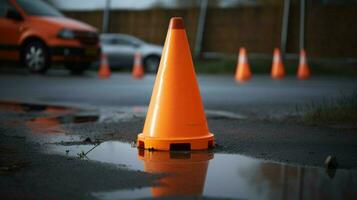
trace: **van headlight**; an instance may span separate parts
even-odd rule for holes
[[[59,31],[58,36],[59,38],[68,39],[74,39],[75,37],[74,31],[69,29],[63,29]]]

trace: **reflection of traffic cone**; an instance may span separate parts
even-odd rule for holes
[[[242,82],[246,81],[250,79],[252,75],[250,69],[250,68],[247,57],[246,49],[244,47],[240,48],[239,53],[239,55],[238,61],[235,78],[237,82],[238,81]]]
[[[65,107],[57,106],[48,106],[44,111],[45,113],[56,114],[67,114],[75,111],[73,110],[75,109]]]
[[[109,78],[111,74],[109,65],[107,55],[103,53],[101,56],[100,67],[98,74],[98,77],[101,78]]]
[[[300,52],[300,57],[298,69],[297,74],[297,78],[301,80],[308,79],[310,76],[310,70],[307,62],[306,53],[304,49],[303,48]]]
[[[144,72],[142,62],[142,57],[140,52],[136,52],[134,56],[134,63],[132,72],[132,76],[136,79],[140,79],[144,76]]]
[[[25,111],[22,106],[21,104],[13,102],[1,102],[0,105],[0,110],[8,110],[16,112],[25,112]]]
[[[274,51],[274,55],[272,64],[271,77],[274,79],[280,79],[284,78],[285,74],[284,66],[282,60],[280,50],[277,48],[275,48]]]
[[[52,118],[46,117],[39,117],[28,121],[25,123],[27,127],[31,130],[32,133],[49,134],[61,134],[63,133],[55,128],[59,125],[60,125],[60,121],[59,118],[55,117],[50,117]]]
[[[162,56],[149,107],[144,127],[143,133],[138,135],[138,148],[162,150],[195,150],[211,148],[214,144],[214,136],[209,132],[206,120],[203,106],[196,78],[188,42],[182,18],[175,17],[171,19],[164,47]]]
[[[209,160],[213,158],[213,153],[206,152],[194,153],[175,153],[158,151],[156,152],[149,152],[147,151],[142,153],[141,156],[139,152],[139,159],[144,160],[144,168],[145,172],[150,173],[171,174],[158,180],[158,183],[164,187],[153,187],[151,191],[153,197],[174,196],[179,196],[183,195],[188,196],[198,196],[202,195],[204,187],[207,169],[208,168]]]

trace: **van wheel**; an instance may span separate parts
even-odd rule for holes
[[[49,67],[49,57],[47,47],[42,42],[38,41],[29,41],[25,46],[22,53],[22,60],[23,62],[30,72],[35,73],[45,73]]]
[[[148,56],[148,57],[144,59],[144,61],[145,71],[151,73],[156,73],[158,69],[160,62],[160,57],[158,56]]]

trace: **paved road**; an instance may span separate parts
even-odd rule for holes
[[[307,81],[299,81],[292,77],[287,77],[286,79],[278,81],[271,80],[268,76],[256,76],[249,82],[245,84],[237,84],[231,76],[200,75],[198,77],[202,96],[206,109],[228,111],[244,114],[267,115],[288,114],[295,111],[297,106],[302,109],[308,104],[338,97],[342,94],[347,95],[357,90],[357,79],[349,78],[315,77]],[[116,73],[108,80],[99,80],[94,72],[89,72],[85,75],[80,77],[72,76],[63,71],[52,71],[47,75],[30,75],[23,73],[0,74],[0,100],[12,100],[24,102],[39,102],[61,104],[73,104],[103,106],[148,106],[155,77],[152,75],[147,75],[143,80],[135,80],[128,74],[122,74]]]
[[[88,161],[73,160],[63,156],[43,154],[44,142],[40,137],[46,136],[49,141],[55,137],[61,145],[63,137],[71,138],[69,143],[82,144],[82,138],[126,141],[136,141],[137,134],[143,129],[144,115],[132,117],[128,120],[102,122],[74,123],[65,120],[56,122],[56,112],[44,117],[41,112],[14,112],[0,109],[0,162],[4,166],[17,166],[12,163],[19,163],[20,168],[16,176],[0,176],[0,194],[5,197],[18,199],[39,197],[43,199],[53,199],[53,196],[65,199],[95,199],[91,195],[93,191],[109,191],[139,188],[152,185],[152,180],[157,180],[156,176],[136,171],[111,166],[106,164]],[[349,191],[353,184],[337,177],[345,172],[349,181],[353,179],[357,165],[357,129],[311,126],[293,121],[265,120],[208,117],[208,124],[216,139],[215,158],[211,161],[219,162],[219,168],[223,166],[218,153],[237,153],[263,159],[298,165],[300,170],[302,166],[324,166],[324,161],[329,154],[337,157],[339,168],[353,169],[349,171],[339,169],[335,178],[328,178],[324,174],[325,170],[319,169],[325,181],[333,181],[333,187],[327,191]],[[198,77],[202,95],[206,110],[219,110],[237,113],[268,116],[294,111],[296,105],[302,106],[312,101],[321,103],[323,99],[331,99],[357,91],[357,80],[349,78],[314,77],[308,81],[297,81],[293,76],[280,81],[273,81],[267,76],[255,76],[251,82],[244,84],[236,84],[231,76],[211,76],[203,75]],[[0,100],[12,100],[20,102],[36,102],[84,106],[93,105],[100,108],[107,107],[148,106],[155,76],[150,75],[141,80],[133,80],[129,74],[114,74],[110,80],[99,80],[94,72],[80,77],[70,76],[61,71],[52,71],[47,76],[29,75],[25,72],[0,74]],[[225,169],[217,172],[226,176],[214,176],[214,186],[230,184],[223,177],[236,177]],[[40,115],[39,128],[29,128],[29,121],[36,122],[35,117]],[[265,165],[267,175],[275,180],[279,180],[270,167]],[[262,172],[244,171],[245,174],[264,174],[262,167]],[[291,170],[291,167],[274,163],[277,167]],[[292,184],[277,187],[280,192]],[[95,112],[84,110],[84,114],[92,116]],[[71,114],[64,114],[61,119],[71,118]],[[228,156],[226,163],[234,163]],[[49,133],[65,133],[64,135],[48,134]],[[297,177],[293,174],[294,178],[289,179],[289,183]],[[122,150],[114,155],[122,155]],[[239,166],[247,163],[239,161]],[[240,174],[239,178],[248,179]],[[316,172],[312,178],[316,181]],[[239,169],[234,167],[234,174]],[[308,170],[305,175],[311,174]]]

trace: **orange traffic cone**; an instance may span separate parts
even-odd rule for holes
[[[140,79],[144,76],[144,72],[142,62],[142,57],[140,52],[136,52],[134,56],[134,63],[132,72],[132,76],[136,79]]]
[[[300,54],[299,67],[298,65],[297,77],[298,79],[303,80],[308,79],[310,76],[310,70],[307,62],[306,53],[304,49],[301,49]]]
[[[178,196],[201,196],[204,190],[205,180],[209,162],[213,157],[213,153],[211,152],[184,153],[170,152],[159,151],[155,152],[142,152],[142,155],[139,150],[139,159],[144,160],[144,168],[145,172],[149,173],[162,174],[174,174],[174,176],[165,176],[157,181],[159,185],[163,185],[166,187],[158,187],[156,186],[152,187],[151,192],[153,197]]]
[[[99,68],[98,77],[101,78],[109,78],[111,74],[111,73],[108,61],[107,55],[103,53],[101,56],[100,66]]]
[[[285,71],[281,56],[280,50],[277,48],[275,48],[274,51],[274,55],[272,64],[271,77],[274,79],[280,79],[284,78],[285,74]]]
[[[251,73],[250,67],[248,62],[246,50],[243,46],[239,51],[239,55],[237,67],[235,77],[236,81],[243,82],[247,81],[247,80],[251,79],[252,74]]]
[[[214,146],[214,135],[209,132],[205,116],[204,110],[194,69],[190,50],[182,18],[176,17],[171,18],[169,27],[158,72],[146,118],[143,133],[139,134],[137,142],[138,148],[152,149],[157,150],[198,150],[210,148]]]

